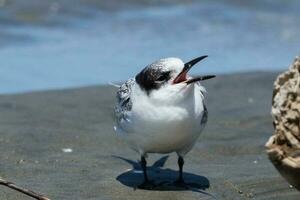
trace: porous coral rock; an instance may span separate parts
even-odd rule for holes
[[[274,87],[271,113],[273,118],[273,123],[275,131],[266,144],[267,152],[270,159],[282,176],[286,178],[289,183],[300,190],[300,57],[296,57],[295,62],[290,66],[289,70],[279,75],[274,83]]]

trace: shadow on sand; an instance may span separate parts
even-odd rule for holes
[[[208,179],[206,177],[190,173],[184,172],[183,175],[184,179],[186,182],[186,186],[182,187],[174,184],[174,182],[178,176],[178,171],[170,169],[164,169],[162,168],[167,160],[169,156],[163,156],[152,165],[147,167],[148,176],[150,180],[154,181],[155,186],[145,190],[162,191],[174,191],[187,190],[201,193],[207,195],[216,199],[213,195],[208,193],[203,190],[209,188],[210,184]],[[133,169],[126,171],[118,176],[116,179],[122,184],[126,186],[130,187],[134,189],[137,189],[139,185],[143,182],[143,175],[141,167],[139,163],[119,156],[112,156],[112,157],[123,160],[131,165]]]

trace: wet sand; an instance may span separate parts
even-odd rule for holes
[[[273,131],[270,113],[273,82],[278,73],[264,72],[249,73],[220,76],[214,80],[204,82],[208,92],[208,103],[209,117],[207,127],[194,148],[186,157],[184,169],[186,182],[191,183],[194,189],[186,189],[176,187],[170,183],[177,178],[177,159],[175,154],[170,154],[168,158],[163,155],[150,155],[148,159],[150,178],[162,184],[151,191],[147,190],[134,189],[142,180],[142,174],[131,171],[139,172],[138,155],[117,139],[113,131],[113,104],[116,89],[110,86],[97,86],[83,88],[0,96],[0,176],[13,182],[44,194],[51,199],[69,200],[84,199],[145,199],[221,199],[278,199],[293,200],[300,199],[300,194],[297,190],[290,188],[288,184],[278,173],[268,159],[265,153],[264,144]],[[0,200],[31,199],[4,187],[0,185]],[[71,148],[73,152],[63,152],[67,148]]]

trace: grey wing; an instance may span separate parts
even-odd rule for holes
[[[134,79],[133,78],[128,80],[125,83],[120,86],[118,92],[117,90],[115,109],[115,114],[117,126],[117,128],[123,128],[121,123],[128,120],[128,115],[132,108],[132,103],[131,98],[132,88],[135,83]]]
[[[207,122],[208,118],[208,111],[206,106],[204,102],[204,96],[206,92],[205,88],[200,84],[200,82],[195,83],[199,86],[200,91],[202,95],[203,101],[203,105],[204,109],[202,117],[200,123],[201,125],[205,126]]]
[[[204,103],[204,110],[201,121],[201,123],[200,121],[201,125],[205,125],[207,123],[208,115],[208,111]]]

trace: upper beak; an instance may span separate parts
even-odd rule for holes
[[[184,64],[184,68],[183,69],[174,80],[173,82],[174,84],[184,82],[188,84],[203,80],[210,79],[215,77],[215,75],[202,76],[198,76],[187,80],[187,73],[194,65],[209,56],[205,55],[200,57],[199,57],[192,60]]]

